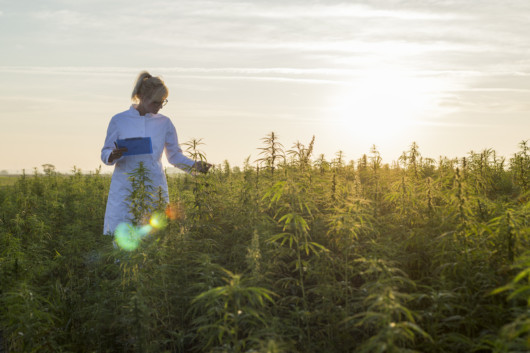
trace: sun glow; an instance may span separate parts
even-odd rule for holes
[[[337,95],[337,102],[333,109],[340,123],[348,133],[352,133],[369,143],[379,143],[383,140],[392,140],[405,133],[413,135],[423,117],[436,107],[435,99],[440,88],[440,83],[431,78],[416,77],[392,71],[378,71],[365,74],[352,80],[350,84]]]

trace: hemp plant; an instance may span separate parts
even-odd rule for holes
[[[129,210],[132,217],[131,222],[136,226],[142,223],[152,212],[155,206],[155,198],[153,194],[153,190],[152,181],[149,175],[149,171],[145,166],[143,162],[139,162],[138,167],[133,170],[129,175],[128,179],[131,183],[131,188],[129,191],[129,195],[126,199],[129,203]]]
[[[260,148],[261,152],[260,153],[263,157],[257,160],[259,162],[264,162],[268,169],[269,167],[271,172],[271,176],[274,176],[274,171],[279,159],[283,159],[285,162],[284,146],[278,141],[278,137],[273,131],[269,135],[261,139],[264,143],[265,147]]]
[[[222,347],[220,351],[241,352],[256,351],[252,349],[261,338],[260,331],[268,326],[270,319],[265,310],[268,304],[274,304],[273,297],[277,294],[265,288],[253,286],[240,275],[222,268],[225,285],[215,287],[201,293],[191,301],[190,313],[195,317],[193,322],[197,330],[198,339],[203,351],[215,351]]]
[[[277,208],[274,218],[277,218],[277,222],[282,231],[269,238],[269,243],[279,244],[281,246],[288,245],[290,251],[294,250],[296,258],[293,263],[299,277],[296,282],[298,283],[301,291],[306,327],[306,334],[309,340],[311,336],[309,323],[307,319],[309,312],[308,296],[305,281],[305,272],[308,272],[309,264],[309,259],[305,259],[311,254],[318,256],[320,252],[328,251],[324,246],[311,240],[310,227],[308,221],[313,218],[311,210],[312,206],[309,201],[302,196],[305,194],[304,186],[297,183],[290,179],[286,181],[282,181],[278,182],[267,192],[263,198],[269,200],[269,208]]]

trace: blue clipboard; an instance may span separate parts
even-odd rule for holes
[[[152,142],[150,137],[137,137],[135,138],[118,139],[116,142],[117,147],[120,148],[126,147],[128,151],[123,153],[123,156],[127,156],[145,154],[153,154],[152,146]]]

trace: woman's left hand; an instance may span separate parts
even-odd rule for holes
[[[201,173],[207,173],[208,171],[212,166],[212,164],[210,164],[204,161],[196,161],[193,166],[193,170],[194,169]]]

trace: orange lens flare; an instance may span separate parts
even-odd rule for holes
[[[180,203],[171,203],[173,204],[168,204],[168,205],[165,211],[165,214],[168,219],[173,221],[178,219],[182,219],[183,217],[183,211],[182,207]]]

